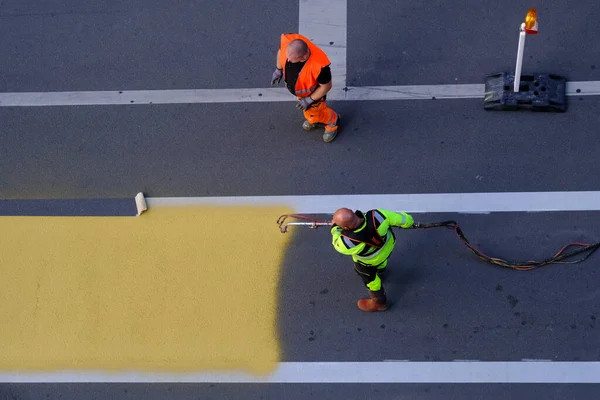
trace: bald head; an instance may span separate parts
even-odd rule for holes
[[[353,230],[359,227],[363,223],[363,218],[356,215],[351,209],[345,208],[340,208],[334,213],[333,217],[332,222],[346,230]]]
[[[288,60],[292,63],[304,62],[308,60],[310,53],[307,43],[300,39],[296,39],[291,41],[288,46],[286,52],[286,56]]]

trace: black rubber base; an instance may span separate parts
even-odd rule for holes
[[[505,72],[496,74],[488,75],[485,84],[485,88],[484,109],[489,110],[514,111],[524,109],[535,111],[565,112],[567,110],[566,97],[566,79],[557,75],[537,73],[530,75],[522,75],[520,79],[519,92],[514,93],[514,73]]]

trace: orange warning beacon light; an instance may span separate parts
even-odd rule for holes
[[[515,93],[518,93],[520,89],[520,81],[524,48],[525,38],[527,34],[537,34],[538,30],[537,17],[537,13],[535,7],[528,10],[526,15],[525,22],[521,23],[519,34],[519,38],[514,83],[514,87],[513,89]]]
[[[524,29],[527,34],[537,34],[538,30],[537,17],[537,13],[535,8],[532,8],[528,10],[528,11],[525,18],[525,25]]]

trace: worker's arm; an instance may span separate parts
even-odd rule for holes
[[[394,226],[402,228],[408,228],[412,227],[414,223],[414,219],[410,214],[403,212],[398,213],[386,210],[378,209],[378,211],[382,213],[389,221],[390,226]]]
[[[314,101],[318,101],[330,91],[332,87],[332,82],[330,81],[329,83],[325,84],[319,84],[317,88],[310,96]]]
[[[322,68],[320,73],[317,79],[318,86],[315,91],[311,93],[310,97],[315,101],[319,100],[327,94],[332,88],[332,76],[330,67],[329,65]]]
[[[352,255],[360,253],[364,248],[364,244],[360,244],[356,245],[346,238],[342,237],[342,228],[336,225],[334,225],[331,230],[332,238],[332,244],[335,249],[340,253],[346,255]]]
[[[271,85],[279,84],[283,76],[283,71],[280,64],[279,58],[280,50],[278,50],[277,55],[276,68],[272,74]]]
[[[280,50],[278,50],[276,58],[276,68],[280,70],[282,70],[283,67],[281,66],[280,59]]]

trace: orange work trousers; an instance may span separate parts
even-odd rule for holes
[[[336,131],[338,127],[339,116],[334,110],[328,107],[325,100],[321,100],[314,103],[304,112],[304,116],[307,121],[311,124],[321,124],[325,125],[325,130],[332,132]]]

